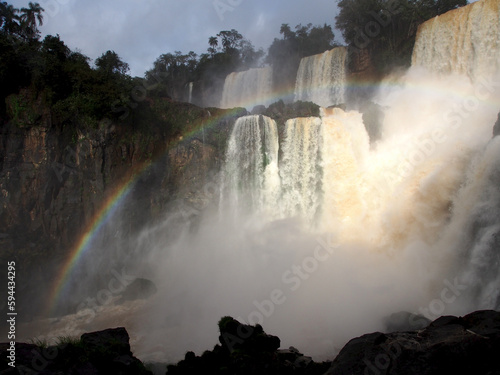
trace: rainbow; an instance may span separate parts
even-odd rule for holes
[[[47,316],[54,314],[63,297],[67,295],[72,274],[79,262],[93,245],[95,239],[101,231],[104,226],[110,221],[118,209],[126,200],[138,178],[150,168],[155,163],[152,161],[139,168],[121,184],[114,189],[91,219],[89,224],[70,250],[67,257],[53,281],[49,294],[48,304],[46,310]],[[225,110],[222,116],[213,116],[200,127],[184,134],[184,138],[192,137],[199,133],[204,129],[214,127],[223,117],[230,117],[237,113],[239,109]],[[181,138],[170,144],[170,148],[179,143]]]
[[[131,191],[136,179],[134,177],[129,179],[124,183],[113,191],[93,217],[89,225],[70,252],[55,280],[53,289],[51,290],[49,301],[51,301],[48,312],[53,313],[61,298],[65,294],[70,277],[73,270],[77,265],[79,261],[91,247],[94,239],[105,225],[113,216],[122,202],[124,202]]]
[[[92,246],[94,240],[106,223],[108,223],[130,193],[137,179],[154,164],[154,160],[148,164],[144,165],[114,190],[104,202],[101,207],[95,214],[86,229],[69,252],[69,255],[57,275],[50,291],[48,303],[48,313],[52,314],[67,291],[72,272],[86,253]],[[431,97],[439,92],[445,93],[451,98],[467,98],[467,92],[456,92],[436,87],[431,87],[427,84],[422,84],[417,81],[407,83],[409,86],[418,91],[425,91]],[[198,134],[206,128],[211,128],[224,118],[234,116],[238,109],[231,109],[229,110],[224,110],[222,115],[216,116],[212,116],[196,129],[184,134],[184,138],[192,137]],[[351,82],[345,86],[346,88],[357,89],[363,89],[379,87],[379,82],[365,80],[367,81]],[[276,101],[280,98],[293,96],[293,92],[289,90],[280,90],[274,92],[266,98],[270,102]],[[249,109],[258,104],[254,98],[250,98],[247,102],[242,105]],[[493,95],[487,101],[490,106],[497,108],[498,103]],[[182,140],[180,139],[169,144],[169,148],[174,146]],[[388,87],[401,85],[396,83],[388,83]]]

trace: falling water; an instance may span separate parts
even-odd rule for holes
[[[268,66],[261,68],[256,68],[241,72],[233,72],[227,76],[224,85],[221,103],[221,108],[245,107],[250,110],[256,105],[260,104],[265,105],[269,104],[271,89],[272,91],[272,68]]]
[[[321,194],[321,166],[320,162],[321,158],[320,150],[321,142],[321,119],[313,117],[308,118],[298,118],[288,120],[285,125],[285,138],[283,144],[283,156],[280,166],[281,187],[282,191],[280,204],[282,217],[288,217],[301,216],[312,223],[319,214]]]
[[[296,79],[295,96],[295,101],[311,101],[321,106],[326,107],[337,104],[344,103],[345,68],[347,52],[346,47],[338,47],[315,56],[306,57],[301,60]]]
[[[193,85],[194,83],[193,82],[189,82],[188,85],[188,103],[192,103],[192,99]]]
[[[464,7],[456,9],[434,18],[422,24],[419,28],[417,37],[413,52],[412,65],[424,67],[431,71],[447,74],[452,73],[464,74],[475,80],[481,77],[487,78],[500,70],[500,23],[499,14],[500,2],[496,0],[481,0]]]
[[[253,212],[258,212],[276,202],[277,186],[279,182],[277,165],[278,159],[278,142],[277,127],[275,121],[265,116],[255,115],[238,118],[236,122],[228,143],[222,192],[223,196],[221,201],[235,209],[237,214],[247,214]]]
[[[500,137],[491,138],[500,103],[498,76],[486,81],[476,78],[498,66],[493,35],[479,30],[496,30],[491,17],[499,17],[498,9],[477,19],[483,10],[493,8],[498,2],[483,0],[428,22],[420,28],[413,57],[414,67],[398,81],[383,82],[375,100],[385,111],[380,140],[370,146],[360,113],[335,109],[323,110],[321,117],[289,119],[279,133],[277,123],[263,115],[238,118],[229,140],[222,170],[220,210],[199,215],[196,230],[190,222],[174,239],[166,239],[173,215],[167,214],[164,222],[144,231],[139,239],[127,246],[142,249],[144,240],[148,243],[147,251],[142,252],[134,273],[147,275],[158,285],[158,296],[132,306],[120,305],[119,309],[127,310],[134,352],[142,359],[180,360],[188,349],[200,354],[217,343],[217,321],[221,316],[231,315],[245,322],[262,324],[266,331],[279,336],[283,347],[293,345],[309,355],[334,356],[351,337],[383,329],[382,318],[401,310],[433,318],[449,314],[464,314],[476,309],[500,308],[500,188]],[[102,323],[106,315],[114,325],[118,307],[111,303],[99,310],[96,319],[103,329],[112,323]],[[300,75],[314,81],[311,66],[321,66],[322,56],[304,60]],[[235,82],[245,75],[240,72],[227,79],[226,101],[230,91],[241,100]],[[76,315],[65,318],[81,331],[93,328]],[[456,286],[453,299],[441,297],[447,282]],[[270,304],[271,297],[277,291],[283,294],[283,303]],[[62,323],[49,321],[50,331],[57,336]],[[110,244],[103,244],[95,250],[104,253]],[[317,87],[331,85],[318,77]],[[326,106],[343,100],[330,98]],[[337,58],[346,52],[337,49]],[[484,35],[484,39],[469,36]]]

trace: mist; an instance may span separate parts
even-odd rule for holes
[[[146,300],[120,301],[120,293],[111,293],[106,303],[80,304],[76,313],[27,323],[24,329],[33,336],[74,335],[119,324],[128,328],[134,353],[144,361],[178,361],[189,349],[199,354],[218,343],[217,321],[228,314],[245,323],[262,325],[265,331],[280,337],[282,347],[294,346],[318,359],[333,358],[347,341],[366,332],[386,329],[385,320],[393,313],[404,311],[414,314],[410,325],[423,316],[431,320],[446,314],[464,314],[479,308],[499,308],[498,273],[490,267],[499,260],[496,254],[500,197],[497,187],[499,180],[500,141],[492,136],[492,128],[497,116],[500,79],[479,80],[474,84],[465,76],[439,76],[414,67],[402,77],[386,79],[374,99],[385,111],[380,140],[370,143],[359,112],[336,109],[322,110],[322,119],[311,119],[302,130],[305,144],[297,145],[290,137],[276,141],[286,154],[279,160],[269,156],[269,142],[259,146],[267,159],[266,165],[251,175],[227,176],[235,171],[223,167],[220,176],[206,186],[213,198],[206,210],[186,215],[186,207],[167,210],[162,221],[144,228],[137,234],[128,234],[126,215],[109,223],[80,269],[80,274],[104,288],[115,278],[131,281],[137,276],[153,280],[159,291]],[[306,174],[308,168],[317,172],[318,183],[302,189],[298,194],[288,194]],[[72,301],[87,301],[91,287],[73,288]],[[307,141],[306,132],[320,133],[319,153]],[[300,200],[318,202],[312,213],[300,207]],[[227,195],[228,181],[233,181],[240,188],[230,188],[234,195]],[[257,128],[272,133],[272,124],[265,129],[257,120]],[[227,164],[233,156],[228,148]],[[257,151],[248,157],[261,157]],[[307,157],[309,150],[318,156]]]

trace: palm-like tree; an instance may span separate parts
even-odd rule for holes
[[[43,25],[43,17],[42,13],[44,10],[39,3],[35,3],[29,2],[29,8],[21,8],[21,14],[20,18],[22,23],[22,27],[26,33],[27,37],[31,39],[38,35],[37,21],[40,26]]]
[[[17,14],[19,10],[6,2],[0,2],[0,30],[10,34],[17,33],[19,29],[19,17]]]

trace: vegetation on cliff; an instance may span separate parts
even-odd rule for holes
[[[336,26],[342,33],[344,39],[348,45],[358,50],[367,49],[370,53],[376,71],[382,74],[386,74],[396,67],[406,68],[410,66],[413,47],[418,27],[423,22],[438,15],[467,4],[467,0],[341,0],[338,5],[340,11],[336,18]]]

